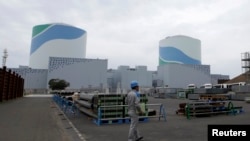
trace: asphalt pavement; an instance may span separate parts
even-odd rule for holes
[[[18,98],[13,100],[5,101],[0,104],[0,141],[74,141],[79,140],[74,138],[78,136],[74,131],[70,131],[72,127],[66,119],[63,114],[58,107],[54,104],[49,95],[42,96],[30,96]]]
[[[0,141],[127,141],[129,127],[129,123],[109,124],[98,125],[94,123],[92,118],[82,113],[81,113],[76,116],[68,115],[62,112],[58,105],[53,101],[51,97],[41,96],[35,97],[29,96],[31,97],[24,97],[0,103]],[[149,104],[163,104],[166,112],[166,121],[162,118],[151,118],[147,121],[140,122],[139,127],[138,127],[141,133],[144,137],[144,141],[207,141],[208,125],[211,124],[220,124],[224,125],[241,124],[245,125],[250,123],[250,104],[243,101],[232,101],[235,106],[243,106],[243,112],[236,115],[228,115],[224,114],[205,117],[192,117],[191,119],[187,119],[184,115],[180,115],[176,114],[179,104],[185,102],[189,102],[189,100],[183,99],[174,99],[170,98],[162,99],[149,97]],[[159,106],[153,106],[148,108],[159,110]]]

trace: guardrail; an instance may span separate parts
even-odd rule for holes
[[[79,114],[79,110],[75,104],[74,102],[73,104],[73,102],[61,97],[58,95],[53,95],[52,99],[58,104],[59,108],[61,108],[61,109],[65,114],[70,115],[71,115],[75,116]]]
[[[189,118],[190,120],[191,116],[195,117],[204,115],[209,116],[219,114],[223,114],[223,113],[227,114],[231,114],[236,115],[236,113],[238,113],[242,112],[242,107],[234,107],[233,103],[230,100],[227,105],[225,107],[226,101],[209,101],[207,102],[197,102],[187,103],[185,107],[185,114],[188,120]]]
[[[93,122],[97,124],[99,126],[103,124],[125,123],[130,123],[130,118],[128,115],[127,110],[127,106],[129,105],[102,105],[98,106],[97,110],[97,114],[89,106],[89,109],[85,108],[82,108],[82,106],[79,106],[79,101],[78,103],[74,103],[71,101],[56,94],[53,97],[53,99],[59,106],[65,114],[70,115],[75,114],[73,115],[78,115],[79,112],[82,112],[92,118],[93,118]],[[158,118],[159,122],[162,118],[165,122],[166,120],[166,111],[164,105],[160,103],[156,104],[145,104],[144,102],[145,106],[145,114],[143,115],[139,115],[139,121],[143,122],[147,122],[150,118]],[[155,107],[159,108],[159,110],[149,109],[153,107]]]
[[[125,108],[129,105],[113,105],[111,106],[100,106],[98,109],[98,115],[96,119],[94,119],[94,122],[98,125],[106,124],[119,123],[129,123],[130,121],[130,117],[129,117],[126,112],[128,111],[122,111],[124,112],[122,117],[108,118],[106,118],[102,116],[103,114],[102,109],[107,108],[116,108],[121,107],[123,109],[127,110],[127,108]],[[151,106],[157,106],[159,107],[159,111],[156,111],[156,115],[149,115],[149,110],[145,110],[145,114],[143,115],[139,115],[139,121],[145,122],[149,120],[149,118],[158,118],[159,122],[160,121],[162,117],[166,122],[166,113],[165,108],[163,104],[159,103],[160,104],[146,104],[144,105],[148,107]],[[157,114],[158,112],[158,116]]]
[[[129,105],[107,105],[99,106],[98,109],[97,115],[92,112],[88,109],[82,108],[76,104],[58,95],[53,95],[53,100],[57,103],[64,113],[68,114],[72,114],[73,112],[76,116],[80,111],[94,119],[93,120],[93,122],[98,125],[120,123],[128,123],[130,122],[130,118],[127,113],[127,106]],[[144,115],[139,115],[139,121],[143,122],[147,122],[150,118],[158,118],[159,122],[162,118],[165,122],[166,120],[166,113],[164,105],[160,103],[156,104],[145,104],[146,109]],[[155,114],[151,115],[150,114],[149,107],[152,107],[155,106],[159,108],[159,110],[155,110]]]

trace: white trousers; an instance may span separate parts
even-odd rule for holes
[[[138,127],[139,119],[139,118],[135,111],[128,111],[128,115],[130,116],[130,125],[128,137],[128,141],[134,141],[140,137],[141,137],[139,131],[137,127]]]

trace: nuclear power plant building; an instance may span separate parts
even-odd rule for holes
[[[200,65],[201,63],[201,41],[197,39],[186,36],[180,35],[176,35],[178,36],[171,36],[164,39],[160,40],[159,45],[159,65],[167,64],[171,63],[180,64],[193,64]]]
[[[86,88],[105,89],[107,86],[107,59],[86,59],[86,44],[87,32],[84,30],[70,25],[59,23],[54,23],[52,24],[48,24],[38,25],[33,27],[32,38],[30,52],[29,66],[19,66],[19,68],[10,68],[14,71],[19,74],[25,79],[24,88],[28,91],[36,93],[42,93],[49,89],[48,82],[52,79],[62,79],[70,83],[69,89],[78,90],[82,88]]]
[[[50,57],[60,57],[81,58],[85,58],[86,54],[86,41],[87,35],[86,31],[76,27],[70,25],[57,23],[53,23],[55,24],[48,24],[38,25],[33,27],[32,36],[31,46],[30,51],[29,67],[35,69],[48,69],[49,56]]]
[[[125,65],[120,66],[116,69],[108,69],[108,59],[96,59],[86,58],[86,50],[87,32],[84,30],[67,24],[59,23],[54,23],[50,24],[44,24],[33,26],[32,33],[30,52],[29,66],[19,66],[19,68],[9,68],[19,74],[24,80],[24,89],[29,93],[46,93],[50,89],[48,84],[51,79],[62,79],[68,82],[71,85],[65,89],[74,91],[85,90],[97,90],[102,92],[106,91],[111,92],[125,93],[131,89],[129,83],[133,80],[137,80],[140,84],[141,88],[148,88],[157,86],[161,87],[166,86],[173,88],[184,88],[191,83],[199,86],[206,83],[211,83],[210,65],[203,65],[201,57],[201,40],[190,37],[181,35],[167,37],[159,41],[159,60],[155,59],[160,62],[155,71],[148,71],[146,64],[139,65],[134,68]],[[212,78],[214,82],[222,75],[218,75]]]
[[[207,83],[211,83],[210,65],[202,65],[201,62],[201,41],[197,39],[191,37],[180,35],[176,35],[178,36],[172,36],[166,37],[166,38],[159,41],[159,65],[157,69],[157,76],[159,80],[162,80],[164,86],[173,87],[185,87],[189,84],[193,84],[200,85]]]

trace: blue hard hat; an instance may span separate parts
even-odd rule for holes
[[[138,86],[139,86],[137,81],[133,80],[132,82],[131,80],[130,86],[131,84],[131,88]]]

